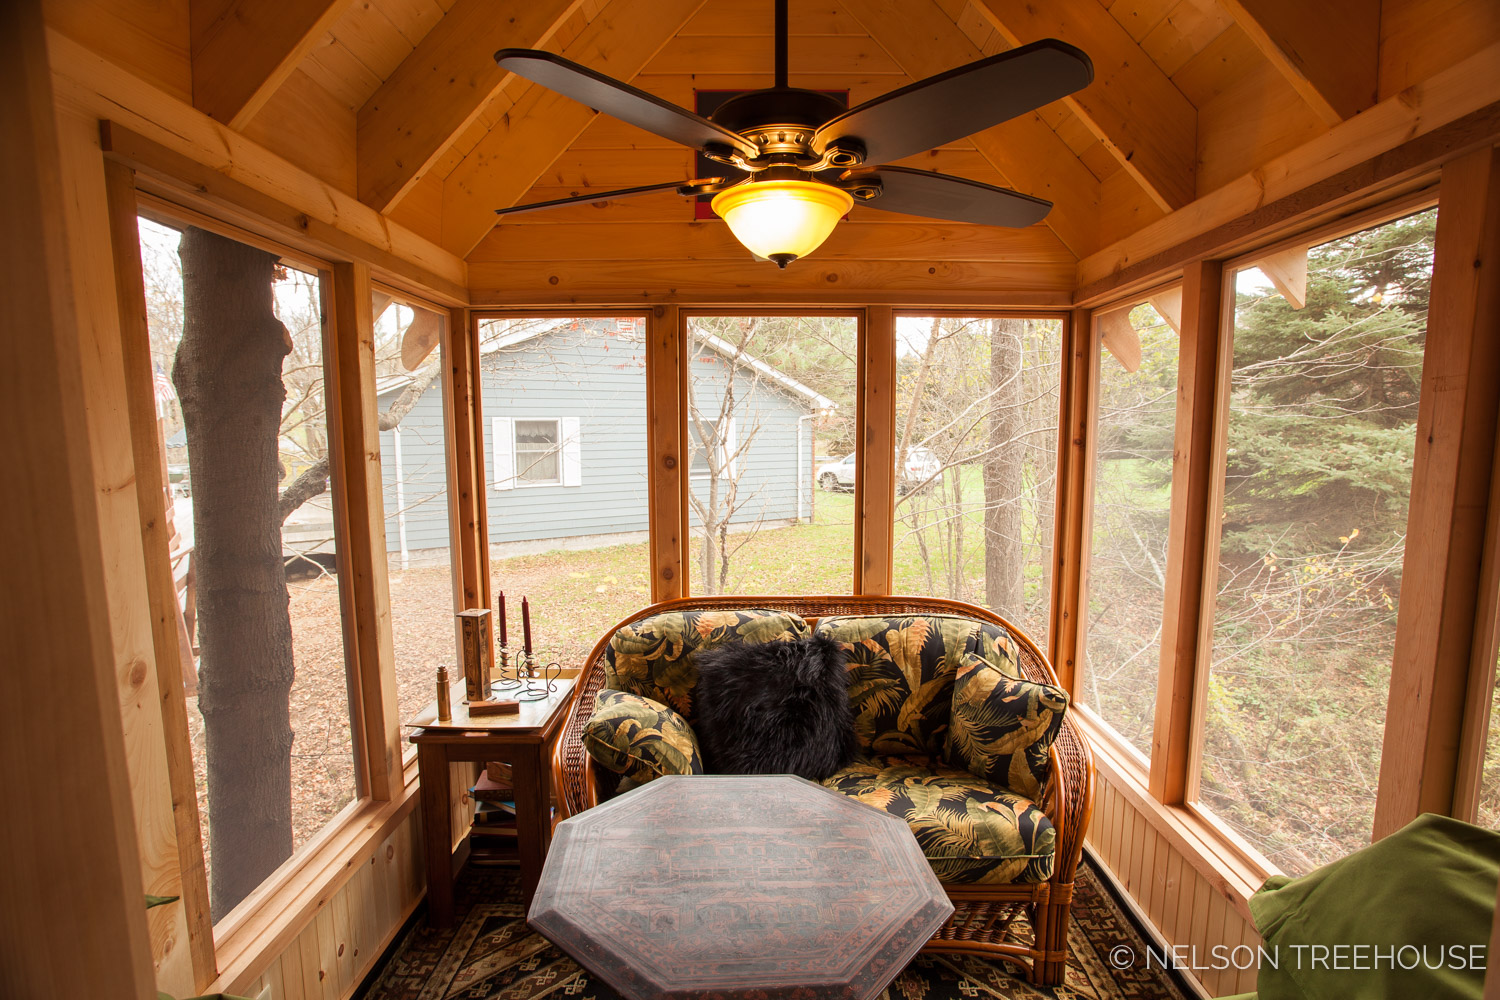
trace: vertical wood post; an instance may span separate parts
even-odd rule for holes
[[[1057,508],[1054,524],[1051,606],[1048,653],[1063,687],[1073,693],[1078,677],[1078,662],[1084,646],[1086,580],[1089,543],[1092,421],[1095,403],[1095,357],[1091,310],[1075,308],[1064,322],[1056,482]]]
[[[0,758],[10,764],[0,825],[0,995],[22,999],[103,995],[148,1000],[156,996],[113,653],[81,368],[79,324],[74,311],[55,120],[42,15],[37,0],[0,4],[0,133],[6,136],[6,155],[0,158],[0,229],[5,232],[0,284],[14,331],[0,375],[0,413],[9,432],[0,439],[0,461],[7,470],[27,470],[11,478],[0,522],[7,571],[1,574],[0,703],[18,708],[0,729]],[[59,776],[82,773],[94,774],[96,785],[87,796]],[[61,690],[67,693],[67,711],[51,711]],[[95,293],[110,299],[107,284]]]
[[[161,452],[137,216],[134,170],[118,162],[105,161],[110,230],[130,426],[153,643],[158,667],[156,674],[181,880],[180,890],[187,921],[188,942],[195,991],[204,990],[217,974],[208,890],[182,671],[174,668],[192,655],[181,648],[180,615],[166,525],[165,458]]]
[[[856,461],[853,594],[890,594],[893,586],[893,546],[896,479],[894,466],[895,458],[896,333],[894,312],[890,306],[871,306],[865,311],[860,326],[857,351]]]
[[[403,789],[401,735],[394,669],[377,402],[375,396],[375,358],[370,273],[366,263],[335,263],[332,276],[331,365],[327,366],[333,402],[330,440],[337,443],[332,468],[336,491],[336,512],[344,518],[340,557],[346,568],[340,577],[350,593],[353,633],[351,695],[358,698],[357,726],[362,736],[368,792],[375,800],[388,801]]]
[[[651,562],[651,596],[654,603],[684,596],[683,584],[686,542],[688,537],[687,504],[685,491],[687,450],[684,444],[686,410],[684,348],[680,311],[676,305],[658,305],[648,314],[646,364],[647,394],[648,509]]]
[[[1500,383],[1500,151],[1487,147],[1444,165],[1441,177],[1436,245],[1418,415],[1415,463],[1374,833],[1377,839],[1397,830],[1421,812],[1452,813],[1465,697],[1476,630],[1495,609],[1478,607]]]
[[[457,556],[460,604],[464,609],[487,607],[488,561],[483,509],[485,505],[484,458],[478,421],[481,417],[476,396],[478,357],[476,337],[464,308],[449,310],[448,351],[444,356],[448,381],[447,392],[451,400],[453,419],[447,424],[456,478],[450,484],[451,521],[457,528],[452,544]]]
[[[1199,662],[1204,628],[1211,624],[1211,604],[1204,594],[1205,581],[1213,589],[1207,561],[1211,532],[1217,538],[1218,524],[1213,498],[1216,475],[1213,463],[1218,395],[1228,389],[1217,384],[1227,368],[1229,342],[1222,329],[1222,264],[1199,260],[1185,266],[1170,504],[1170,525],[1159,677],[1148,788],[1155,799],[1171,805],[1183,803],[1191,780],[1194,696],[1204,664]]]

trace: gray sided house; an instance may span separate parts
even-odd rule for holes
[[[647,528],[647,464],[644,324],[627,317],[569,319],[492,339],[481,336],[481,373],[486,485],[490,542],[502,554],[586,547],[644,539]],[[738,501],[730,519],[735,527],[785,525],[812,514],[812,416],[834,404],[780,372],[707,335],[693,343],[692,378],[695,418],[688,421],[695,448],[690,479],[695,494],[706,499],[715,470],[721,499],[732,479]],[[396,428],[380,434],[388,549],[415,564],[446,557],[449,535],[441,385],[434,381]],[[378,406],[385,411],[412,380],[404,377],[379,381]],[[704,430],[716,450],[711,461],[698,443]],[[726,390],[732,391],[733,409],[722,409]]]

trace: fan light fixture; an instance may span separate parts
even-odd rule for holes
[[[718,193],[711,202],[712,209],[723,218],[737,239],[754,254],[785,268],[790,261],[805,256],[823,243],[853,204],[852,196],[839,188],[812,181],[787,179],[744,183]]]

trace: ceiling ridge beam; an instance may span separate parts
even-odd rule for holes
[[[1302,0],[1219,0],[1221,4],[1260,51],[1323,121],[1332,126],[1376,104],[1378,93],[1380,0],[1326,0],[1312,5]]]
[[[399,201],[483,110],[490,100],[516,77],[495,64],[492,53],[504,47],[543,48],[583,4],[583,0],[458,0],[357,112],[357,195],[362,202],[384,213]]]
[[[441,244],[452,253],[465,257],[496,224],[495,209],[516,204],[547,169],[599,114],[593,110],[537,84],[522,92],[505,117],[481,139],[444,181]],[[612,0],[560,54],[570,60],[626,82],[635,78],[683,24],[703,6],[706,0]],[[692,175],[692,152],[683,146],[683,180]]]
[[[1027,0],[972,0],[974,8],[1012,45],[1021,45],[1045,37],[1058,37],[1086,51],[1095,64],[1095,80],[1089,87],[1064,99],[1064,104],[1096,135],[1161,208],[1171,212],[1196,198],[1197,110],[1098,0],[1051,0],[1046,4]]]
[[[350,6],[354,0],[189,0],[189,13],[192,97],[194,107],[236,130],[242,130]]]
[[[1081,258],[1095,251],[1099,244],[1100,183],[1076,155],[1034,111],[972,136],[970,140],[1006,181],[1022,193],[1051,200],[1055,205],[1044,221],[1072,253]],[[919,80],[983,57],[982,53],[934,0],[840,0],[840,4],[912,79]]]

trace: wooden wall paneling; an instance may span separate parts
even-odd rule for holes
[[[241,129],[254,116],[352,2],[348,0],[189,0],[191,39],[192,103],[197,109],[235,129]]]
[[[1079,667],[1086,643],[1087,579],[1090,545],[1093,466],[1091,440],[1097,402],[1097,364],[1091,310],[1073,310],[1064,322],[1057,475],[1057,515],[1055,519],[1054,556],[1048,653],[1063,688],[1076,694]]]
[[[491,97],[515,77],[496,66],[491,56],[500,47],[545,48],[563,23],[579,9],[581,0],[548,0],[520,5],[509,18],[500,17],[490,0],[458,0],[361,107],[358,116],[358,192],[361,201],[382,212],[393,206],[430,167],[435,159],[475,117]]]
[[[42,7],[48,27],[58,30],[107,59],[184,103],[190,103],[192,98],[189,15],[186,0],[43,0]]]
[[[494,209],[515,204],[553,160],[570,145],[597,114],[592,109],[535,84],[521,92],[504,122],[491,129],[446,179],[443,209],[443,246],[464,257],[495,224]],[[683,23],[703,5],[704,0],[614,0],[560,53],[599,72],[628,81],[638,74]]]
[[[1500,152],[1491,146],[1445,164],[1440,187],[1438,225],[1417,426],[1417,441],[1400,604],[1374,830],[1377,839],[1395,831],[1422,812],[1450,813],[1453,809],[1459,739],[1475,635],[1495,609],[1477,607],[1498,413],[1500,409],[1500,343],[1493,334],[1500,325]]]
[[[314,931],[317,945],[318,969],[318,992],[315,996],[320,1000],[339,1000],[337,944],[333,927],[332,905],[326,905],[319,910],[311,926]]]
[[[140,855],[141,879],[151,894],[181,896],[181,876],[152,623],[130,418],[110,234],[109,205],[96,121],[70,104],[59,104],[57,118],[64,205],[82,355],[91,457],[97,486],[96,500],[106,569],[107,596]],[[156,908],[147,916],[160,988],[185,994],[195,987],[185,906],[180,902]],[[164,667],[180,678],[179,660]],[[144,474],[155,479],[160,466],[152,465]]]
[[[1380,39],[1379,98],[1383,100],[1406,90],[1500,40],[1500,5],[1469,0],[1382,0],[1379,25]]]
[[[7,901],[0,909],[0,993],[26,1000],[70,996],[114,996],[153,1000],[155,987],[107,601],[109,591],[95,491],[81,354],[85,346],[69,279],[71,248],[63,217],[65,197],[40,3],[23,0],[0,6],[0,121],[8,151],[0,161],[0,226],[6,234],[0,280],[17,335],[0,370],[0,412],[10,430],[0,448],[6,469],[30,471],[11,483],[0,528],[7,564],[0,585],[5,622],[0,700],[11,706],[49,706],[66,690],[67,712],[20,711],[0,729],[0,757],[9,762],[6,808],[0,816],[0,879]],[[99,783],[89,796],[61,777],[87,772]],[[107,299],[107,283],[92,285],[95,298]],[[104,243],[103,225],[93,235]]]
[[[1322,120],[1332,126],[1376,103],[1379,56],[1381,0],[1335,0],[1312,7],[1289,0],[1223,0],[1223,5],[1266,58]]]
[[[861,317],[858,342],[857,407],[856,422],[861,432],[856,440],[856,475],[853,594],[889,594],[892,586],[895,486],[895,384],[896,339],[894,311],[888,306],[870,306]]]
[[[331,914],[330,923],[334,945],[336,968],[336,997],[344,997],[355,985],[355,962],[350,904],[357,880],[351,879],[341,891],[335,895],[326,911]]]
[[[1421,88],[1392,97],[1206,195],[1185,210],[1176,211],[1079,262],[1077,302],[1088,305],[1132,280],[1164,272],[1198,257],[1220,254],[1279,225],[1291,225],[1321,209],[1352,200],[1373,185],[1394,185],[1477,147],[1494,144],[1500,115],[1493,106],[1500,98],[1500,44],[1494,44],[1425,80]]]
[[[327,977],[322,965],[315,922],[308,925],[292,944],[299,956],[302,973],[299,996],[300,1000],[316,1000],[322,996],[322,982]]]
[[[355,190],[355,113],[304,71],[297,69],[283,83],[260,110],[241,130],[243,135],[337,189],[349,193]]]
[[[1213,461],[1215,418],[1220,375],[1222,352],[1228,351],[1227,338],[1221,334],[1222,266],[1214,261],[1196,261],[1184,269],[1170,516],[1160,670],[1150,768],[1150,792],[1157,800],[1171,805],[1183,802],[1189,787],[1193,753],[1193,710],[1202,650],[1200,635],[1205,613],[1203,587],[1212,580],[1204,555],[1210,533],[1217,539],[1218,513],[1211,508],[1216,475]]]
[[[133,170],[120,163],[105,162],[110,232],[134,465],[154,652],[159,669],[156,675],[180,875],[180,883],[195,990],[203,990],[216,975],[208,891],[182,673],[167,666],[184,663],[181,645],[181,622],[167,536],[165,476],[150,471],[166,469],[161,446],[140,251]]]
[[[56,92],[101,119],[107,119],[150,143],[141,150],[164,150],[178,157],[155,165],[134,163],[138,170],[152,169],[158,176],[170,176],[179,190],[186,186],[210,198],[222,198],[226,205],[269,221],[294,238],[319,240],[329,246],[345,245],[354,256],[411,279],[455,302],[466,299],[467,274],[463,261],[390,221],[347,194],[307,174],[225,126],[105,60],[62,33],[49,30],[47,42]]]
[[[686,552],[689,534],[684,489],[688,477],[684,475],[685,383],[684,360],[686,356],[682,320],[677,306],[657,305],[648,313],[646,363],[647,397],[647,449],[651,463],[648,479],[648,496],[651,562],[651,600],[656,602],[684,596],[684,573],[688,563]]]
[[[354,723],[362,741],[368,794],[379,802],[397,797],[403,788],[401,731],[394,668],[377,407],[375,396],[375,362],[370,272],[366,263],[335,263],[331,289],[324,287],[325,308],[331,315],[332,366],[327,366],[336,409],[332,409],[330,431],[335,439],[333,480],[337,487],[335,513],[344,519],[340,541],[341,583],[351,591],[355,643],[349,661],[353,673],[351,691],[358,690],[358,713]],[[331,293],[332,309],[326,307]]]
[[[1063,0],[1042,6],[1018,0],[974,0],[974,7],[1014,46],[1044,37],[1061,35],[1088,52],[1094,59],[1096,82],[1063,100],[1064,106],[1076,114],[1113,153],[1161,207],[1172,211],[1195,199],[1196,110],[1145,52],[1100,4],[1086,0]],[[1140,114],[1139,108],[1150,108],[1150,114]]]
[[[281,992],[273,995],[272,1000],[297,1000],[303,995],[303,967],[300,946],[294,942],[293,946],[282,952],[276,963],[280,969]]]

